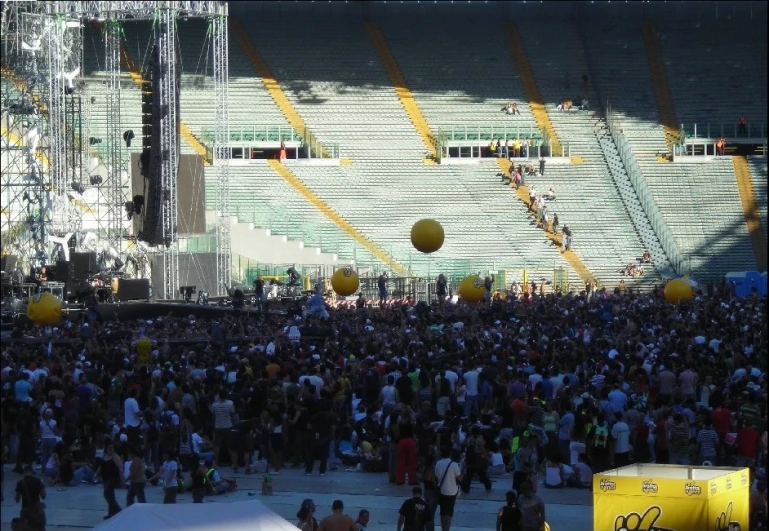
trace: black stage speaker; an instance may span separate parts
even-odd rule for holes
[[[117,295],[120,301],[145,300],[150,298],[150,283],[149,279],[120,279],[118,282],[118,291]]]
[[[53,280],[58,281],[56,282],[70,283],[72,279],[70,277],[70,261],[58,260],[55,267],[55,277]]]
[[[15,270],[17,261],[17,257],[14,255],[7,255],[2,257],[0,271],[3,271],[9,274]]]
[[[76,281],[83,280],[87,280],[89,276],[98,272],[97,260],[95,252],[76,252],[71,254],[71,258],[72,278]]]

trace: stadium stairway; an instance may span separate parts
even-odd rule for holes
[[[297,110],[286,95],[268,64],[257,50],[242,24],[236,20],[231,20],[230,27],[241,49],[272,99],[290,125],[303,137],[306,143],[319,146],[318,150],[322,157],[329,157],[328,153],[317,140],[316,136],[306,124]]]
[[[527,268],[552,271],[554,266],[567,268],[571,279],[580,278],[531,220],[501,194],[501,177],[491,178],[494,161],[472,166],[433,166],[415,163],[368,164],[365,172],[356,171],[356,167],[310,166],[288,160],[285,165],[302,178],[305,183],[359,229],[420,275],[430,273],[465,274],[471,271]],[[414,250],[409,239],[410,227],[421,217],[431,217],[440,221],[447,237],[442,248],[428,257]]]
[[[732,137],[740,115],[745,115],[751,125],[757,127],[767,121],[767,40],[766,17],[751,18],[743,16],[736,18],[725,16],[715,19],[700,15],[695,23],[681,24],[679,20],[661,17],[657,23],[658,32],[674,105],[679,123],[684,125],[689,134],[693,134],[693,124],[698,123],[698,137],[707,133],[707,124],[711,124],[711,133],[714,138],[720,136],[722,123],[726,128],[725,136]],[[756,130],[752,130],[754,138],[760,136]]]
[[[365,164],[375,161],[385,162],[395,158],[420,161],[430,154],[402,107],[362,23],[344,23],[330,18],[292,17],[293,35],[285,33],[281,23],[255,25],[249,23],[247,14],[242,22],[250,39],[273,71],[289,101],[312,130],[316,131],[322,142],[338,143],[343,157],[350,157]]]
[[[325,253],[334,253],[344,260],[354,260],[359,264],[381,263],[379,259],[375,257],[357,240],[348,233],[341,230],[336,223],[323,214],[308,198],[297,193],[294,187],[270,165],[271,161],[230,166],[231,212],[240,223],[251,223],[255,227],[270,230],[272,235],[281,235],[309,246],[316,247]],[[214,184],[217,178],[217,166],[212,166],[206,170],[206,209],[211,210],[215,209],[216,193]]]
[[[764,232],[753,186],[751,172],[746,156],[733,156],[732,158],[737,186],[747,227],[754,253],[757,267],[759,271],[766,271],[767,259],[767,252],[766,233]]]
[[[275,160],[269,160],[267,164],[288,183],[308,202],[346,233],[361,246],[384,264],[388,264],[395,274],[403,276],[408,274],[408,270],[380,247],[373,243],[348,221],[344,219],[321,199],[287,168],[285,164]]]
[[[577,252],[573,249],[569,250],[565,250],[562,245],[562,234],[551,233],[548,225],[548,231],[542,231],[544,236],[551,242],[553,246],[559,249],[563,257],[572,267],[584,283],[597,281],[596,275],[589,270]],[[536,213],[531,211],[529,207],[530,195],[530,191],[534,185],[532,177],[525,180],[529,184],[524,184],[516,189],[511,183],[511,188],[522,206],[536,227],[538,219]],[[505,175],[510,174],[511,162],[502,158],[497,158],[496,162],[502,174]],[[552,201],[546,206],[553,207]]]
[[[767,160],[766,156],[760,157],[750,156],[748,161],[754,192],[763,230],[765,235],[769,235],[769,231],[767,231]]]
[[[655,93],[661,121],[668,145],[672,151],[672,146],[680,142],[679,123],[677,119],[668,81],[665,62],[663,57],[661,45],[656,26],[648,20],[643,23],[643,32],[651,80]]]
[[[383,64],[398,97],[406,113],[422,139],[432,160],[436,159],[437,146],[436,139],[419,107],[415,101],[414,96],[408,86],[401,70],[377,23],[370,21],[366,23],[367,33]]]
[[[518,129],[524,138],[534,134],[541,136],[513,61],[508,52],[502,30],[488,25],[488,19],[479,20],[469,17],[459,20],[414,15],[396,19],[383,17],[379,24],[420,109],[434,132],[448,131],[452,128],[494,127],[495,135],[506,127],[511,131]],[[517,101],[521,116],[508,116],[500,109],[510,101]]]
[[[681,272],[689,272],[699,279],[713,278],[730,271],[755,269],[756,265],[744,219],[731,160],[723,159],[694,164],[660,164],[656,156],[668,150],[665,132],[660,124],[659,113],[652,90],[642,30],[636,21],[617,16],[613,18],[597,18],[584,23],[585,40],[593,58],[595,81],[619,117],[621,129],[631,146],[647,185],[686,262]]]
[[[530,63],[526,48],[523,43],[517,26],[512,22],[508,22],[504,26],[509,48],[515,60],[529,103],[530,107],[540,129],[547,132],[551,147],[551,154],[559,154],[563,151],[557,133],[551,122]]]
[[[663,276],[672,276],[670,264],[632,186],[604,120],[596,108],[600,104],[590,79],[586,84],[581,77],[589,71],[577,27],[569,20],[547,20],[547,30],[535,22],[522,25],[520,37],[529,54],[532,70],[542,91],[542,96],[552,124],[562,142],[570,147],[573,154],[584,160],[582,164],[563,167],[552,165],[546,167],[546,176],[533,178],[537,190],[544,193],[553,183],[548,178],[558,178],[559,184],[555,186],[558,200],[553,205],[562,222],[581,234],[574,239],[580,242],[577,248],[587,266],[604,284],[615,285],[622,279],[628,287],[649,288]],[[645,266],[644,276],[637,278],[624,277],[621,273],[627,263],[637,263],[646,249],[652,254],[653,264]],[[568,98],[580,103],[583,97],[588,100],[592,110],[557,111],[558,102]],[[543,42],[545,34],[558,36],[557,41]],[[567,172],[570,178],[560,179],[560,172]],[[563,55],[564,48],[576,53]]]

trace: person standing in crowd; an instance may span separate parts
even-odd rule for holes
[[[670,464],[679,465],[689,465],[690,461],[688,452],[690,437],[689,427],[682,413],[675,413],[673,416],[673,422],[668,431],[668,441]]]
[[[128,483],[128,488],[126,506],[132,505],[137,498],[139,503],[146,503],[145,489],[147,480],[146,467],[141,452],[131,447],[128,453],[130,461],[129,471],[127,479]]]
[[[506,502],[504,506],[500,508],[497,514],[496,531],[522,531],[522,513],[518,503],[518,496],[516,492],[511,490],[506,493]]]
[[[179,466],[172,451],[168,451],[164,453],[164,461],[159,472],[149,480],[154,481],[160,479],[162,483],[164,493],[163,504],[175,504],[178,492]]]
[[[459,464],[451,458],[451,446],[443,445],[440,451],[441,459],[435,463],[434,470],[434,476],[438,482],[438,505],[440,509],[440,518],[442,531],[450,531],[456,500],[459,494],[460,485],[463,478]]]
[[[46,522],[45,507],[42,500],[46,499],[47,495],[44,484],[38,478],[33,475],[33,470],[31,465],[24,465],[24,477],[17,483],[15,491],[15,500],[17,503],[21,502],[20,520],[27,526],[30,531],[45,531]]]
[[[370,518],[370,514],[369,510],[365,509],[360,509],[358,517],[355,523],[357,527],[357,531],[366,531]]]
[[[523,482],[517,502],[521,512],[521,527],[522,531],[542,531],[546,520],[545,513],[545,505],[542,499],[534,493],[532,485],[528,482]]]
[[[302,504],[296,516],[298,520],[297,527],[302,531],[315,531],[318,529],[319,525],[315,517],[316,507],[315,502],[311,499],[305,499]]]
[[[615,411],[615,422],[611,430],[611,464],[616,467],[622,467],[630,464],[630,437],[631,433],[630,428],[627,423],[623,420],[623,413]]]
[[[412,497],[404,502],[400,507],[397,528],[398,531],[426,531],[429,514],[428,505],[422,494],[422,488],[418,486],[412,487]]]
[[[445,309],[446,299],[448,295],[447,282],[446,278],[444,274],[439,274],[438,278],[436,282],[436,289],[439,307],[442,312]]]
[[[340,500],[335,500],[332,504],[332,514],[322,519],[318,527],[318,531],[357,531],[357,527],[352,518],[344,514],[344,503]]]
[[[381,308],[386,304],[388,296],[387,285],[387,273],[382,273],[378,278],[377,282],[379,294],[379,302]]]
[[[220,466],[221,450],[224,445],[229,450],[230,462],[234,472],[237,472],[238,464],[237,453],[234,449],[234,443],[231,439],[233,426],[232,417],[235,412],[234,403],[228,399],[227,393],[224,389],[220,389],[216,395],[215,400],[211,405],[211,409],[214,419],[214,428],[215,432],[214,445],[215,461],[217,466]]]
[[[103,495],[108,504],[108,514],[103,518],[107,520],[122,510],[116,499],[115,489],[125,484],[123,463],[121,458],[115,451],[115,446],[113,441],[110,440],[106,442],[103,456],[96,471],[96,475],[102,478],[103,484]]]

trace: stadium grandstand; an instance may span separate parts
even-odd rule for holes
[[[554,279],[557,272],[577,287],[590,280],[609,287],[649,288],[664,279],[685,274],[708,281],[732,271],[765,270],[766,182],[765,176],[766,54],[763,6],[748,1],[725,5],[664,3],[590,4],[515,3],[504,7],[476,2],[264,2],[232,4],[229,32],[230,216],[234,271],[238,281],[253,281],[252,264],[292,264],[321,271],[324,264],[352,263],[365,274],[422,277],[442,272],[453,277],[496,271],[500,288],[524,277]],[[203,181],[190,184],[205,197],[190,209],[205,209],[206,223],[180,239],[184,255],[215,251],[217,165],[210,165],[216,121],[210,23],[192,18],[178,21],[181,154],[201,156],[205,164]],[[122,29],[120,117],[124,130],[142,131],[141,82],[151,58],[153,22],[124,22]],[[82,74],[83,138],[99,140],[108,136],[106,64],[98,20],[83,26]],[[446,246],[429,257],[413,250],[405,234],[420,217],[438,218],[446,230]],[[107,197],[88,189],[71,202],[91,212]],[[9,68],[3,78],[6,102],[19,97]],[[520,188],[502,178],[511,170],[509,159],[524,172]],[[516,153],[489,150],[500,143],[532,144]],[[14,205],[5,205],[4,232],[13,233]],[[138,155],[143,145],[137,139],[127,151]],[[720,138],[725,138],[726,153],[716,157]],[[528,208],[530,190],[540,198],[532,209]],[[568,251],[561,235],[565,226],[570,234]],[[543,206],[547,213],[548,231],[542,229]],[[503,109],[515,102],[513,115]]]

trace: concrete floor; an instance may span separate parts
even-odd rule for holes
[[[396,527],[399,508],[403,500],[410,496],[410,488],[406,486],[399,487],[388,483],[386,474],[373,474],[341,471],[331,472],[323,476],[304,477],[301,470],[284,470],[274,478],[274,496],[261,496],[262,475],[236,474],[239,490],[227,495],[206,498],[205,504],[220,504],[251,499],[253,495],[292,523],[303,499],[313,497],[318,507],[318,519],[328,514],[333,500],[340,499],[345,502],[345,512],[355,518],[361,508],[369,509],[371,516],[369,531],[391,530]],[[64,489],[48,488],[47,510],[48,530],[67,531],[90,529],[100,523],[107,511],[100,486],[82,485]],[[457,502],[452,531],[481,531],[494,529],[497,511],[504,501],[504,495],[511,485],[511,478],[498,478],[493,484],[492,492],[486,493],[481,485],[474,484],[469,495],[462,495]],[[547,518],[553,531],[592,531],[592,495],[589,491],[570,489],[550,491],[540,487],[539,493],[545,502]],[[10,521],[19,514],[19,505],[12,500],[15,483],[21,476],[14,473],[7,466],[3,486],[4,499],[0,521],[2,531],[10,529]],[[162,488],[147,486],[148,503],[162,503]],[[191,494],[181,494],[177,503],[191,503]],[[124,506],[126,490],[117,492],[118,501]]]

